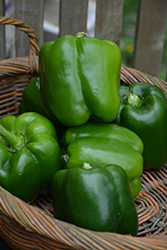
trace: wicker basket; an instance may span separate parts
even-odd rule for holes
[[[18,249],[22,250],[27,249],[47,250],[52,249],[82,249],[89,250],[93,249],[98,250],[110,249],[117,250],[123,249],[146,250],[157,249],[155,250],[167,249],[167,164],[159,171],[144,171],[141,177],[142,181],[142,189],[135,201],[139,220],[138,235],[135,237],[113,233],[105,233],[89,231],[58,220],[53,217],[53,212],[52,199],[48,196],[45,198],[38,197],[32,204],[28,204],[17,198],[12,195],[0,186],[0,237],[4,239],[10,245],[12,249]],[[29,28],[26,23],[10,18],[0,17],[0,24],[7,24],[14,25],[19,29],[27,33],[30,41],[30,52],[29,57],[17,58],[12,58],[0,61],[0,118],[8,114],[12,114],[17,115],[18,109],[23,91],[32,78],[38,76],[38,58],[36,54],[39,50],[36,37],[33,30]],[[122,66],[121,71],[121,84],[128,85],[134,82],[146,82],[157,85],[161,88],[167,96],[167,83],[157,78],[133,69]]]

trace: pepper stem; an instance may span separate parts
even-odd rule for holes
[[[81,38],[87,35],[85,32],[78,32],[75,36],[76,38],[80,38],[81,36]]]
[[[0,126],[0,135],[2,138],[5,145],[7,145],[8,150],[11,152],[16,152],[25,145],[25,141],[22,137],[11,132],[6,129],[1,125]]]
[[[128,104],[134,107],[140,107],[142,101],[140,97],[138,95],[130,93],[128,96]]]
[[[82,167],[85,169],[91,169],[92,168],[89,163],[85,162],[84,162]]]
[[[67,163],[69,159],[70,158],[68,154],[64,154],[63,156],[62,154],[62,158],[65,163]]]

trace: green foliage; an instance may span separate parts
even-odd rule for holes
[[[130,0],[124,0],[124,7],[123,14],[124,12],[123,18],[122,29],[122,33],[120,46],[122,55],[122,61],[126,66],[131,67],[132,66],[133,48],[134,41],[135,37],[135,28],[137,15],[137,11],[138,1]],[[163,50],[161,68],[159,77],[164,80],[166,80],[167,78],[167,28],[166,28],[164,44],[164,48]]]
[[[122,55],[122,61],[126,66],[131,67],[132,58],[133,54],[133,48],[135,32],[135,28],[137,15],[137,6],[138,2],[133,0],[125,0],[124,3],[124,8],[123,13],[124,13],[123,17],[122,30],[122,34],[120,46]]]

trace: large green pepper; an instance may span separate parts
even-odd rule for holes
[[[141,188],[141,181],[140,176],[143,170],[143,159],[142,155],[143,149],[143,144],[140,138],[133,132],[121,126],[115,124],[95,123],[86,123],[86,124],[79,126],[68,128],[65,133],[62,139],[63,144],[65,149],[63,157],[66,163],[65,168],[82,167],[83,162],[87,162],[91,164],[103,164],[101,165],[115,164],[121,166],[125,171],[128,177],[133,197],[137,196]]]
[[[54,175],[52,185],[52,196],[53,200],[54,216],[58,219],[74,224],[80,227],[96,231],[116,232],[122,234],[130,234],[136,237],[138,226],[138,219],[136,210],[132,195],[130,191],[129,185],[126,173],[121,167],[112,165],[101,167],[96,165],[91,167],[89,164],[84,164],[85,167],[60,170]]]
[[[162,168],[164,164],[167,159],[167,101],[165,95],[161,89],[155,85],[151,85],[147,83],[132,83],[129,87],[123,86],[120,87],[120,110],[118,115],[114,123],[119,124],[128,128],[135,132],[142,140],[144,144],[144,150],[143,154],[144,162],[144,169],[156,169],[158,170]]]
[[[68,35],[61,37],[55,42],[47,42],[41,47],[39,55],[39,71],[41,87],[41,94],[43,102],[47,110],[53,114],[59,121],[68,126],[74,126],[83,124],[88,121],[91,115],[97,117],[104,122],[112,122],[116,117],[119,110],[119,95],[118,97],[120,82],[121,54],[118,46],[113,42],[106,40],[102,40],[90,37],[85,37],[83,32],[76,35],[77,36]]]
[[[55,127],[59,138],[60,138],[65,131],[66,129],[66,126],[58,121],[53,115],[53,114],[48,112],[44,107],[43,103],[41,99],[40,90],[40,81],[39,77],[37,77],[32,79],[23,92],[22,97],[22,101],[19,106],[19,114],[21,114],[25,112],[30,112],[28,111],[36,112],[46,117],[51,120]]]
[[[1,118],[0,123],[0,185],[13,194],[27,202],[29,202],[36,198],[38,194],[47,195],[51,190],[51,183],[53,175],[61,168],[61,151],[57,139],[56,131],[52,123],[46,118],[39,114],[32,112],[29,112],[22,114],[18,117],[10,115]]]

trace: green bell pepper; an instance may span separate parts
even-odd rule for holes
[[[41,97],[40,92],[40,78],[38,77],[34,78],[33,78],[24,90],[22,96],[22,100],[19,106],[19,114],[21,114],[25,112],[30,112],[28,111],[36,112],[46,117],[50,120],[51,120],[55,127],[59,138],[62,136],[66,129],[66,126],[58,121],[53,115],[53,114],[48,112],[44,107]]]
[[[113,42],[106,40],[102,40],[90,37],[85,37],[83,33],[79,33],[75,36],[69,35],[62,36],[55,42],[48,42],[42,45],[39,54],[39,72],[41,88],[40,88],[42,100],[47,111],[51,112],[60,122],[68,126],[74,126],[86,123],[92,115],[99,118],[102,122],[112,122],[116,117],[119,110],[119,92],[120,80],[121,58],[120,48]]]
[[[65,168],[82,167],[83,162],[87,162],[91,164],[103,164],[101,165],[115,164],[121,166],[125,171],[128,177],[133,197],[137,196],[141,189],[141,181],[140,176],[143,170],[143,159],[142,155],[143,149],[143,143],[141,139],[133,132],[128,129],[118,125],[114,124],[96,123],[91,123],[89,122],[84,125],[73,127],[68,128],[63,136],[62,140],[63,146],[63,158],[65,162]]]
[[[6,116],[0,119],[0,185],[14,195],[27,202],[34,200],[38,194],[45,195],[49,194],[51,191],[51,183],[53,175],[62,167],[60,147],[57,140],[57,133],[52,123],[46,118],[41,115],[34,112],[29,112],[22,114],[18,117],[11,115]]]
[[[158,170],[162,168],[167,160],[167,101],[165,95],[161,89],[157,86],[138,82],[140,83],[132,83],[129,87],[125,86],[121,86],[119,91],[120,97],[120,108],[119,113],[117,117],[113,122],[128,128],[136,133],[142,140],[144,144],[143,159],[144,157],[144,169],[156,169]]]
[[[37,77],[32,79],[25,89],[22,94],[22,101],[28,109],[30,111],[36,112],[48,118],[49,118],[47,113],[46,112],[41,99],[40,94],[40,81],[39,77]],[[23,113],[20,109],[19,113]]]
[[[28,107],[23,103],[23,101],[21,101],[21,103],[19,105],[18,110],[18,114],[23,114],[21,113],[29,112],[30,111]]]
[[[84,164],[85,167],[60,170],[54,175],[52,183],[52,193],[54,214],[55,218],[74,224],[80,227],[95,231],[116,232],[122,234],[126,234],[136,236],[138,227],[138,219],[136,210],[132,195],[130,191],[128,180],[125,171],[119,166],[112,165],[100,167],[99,165],[91,166],[88,164]]]

